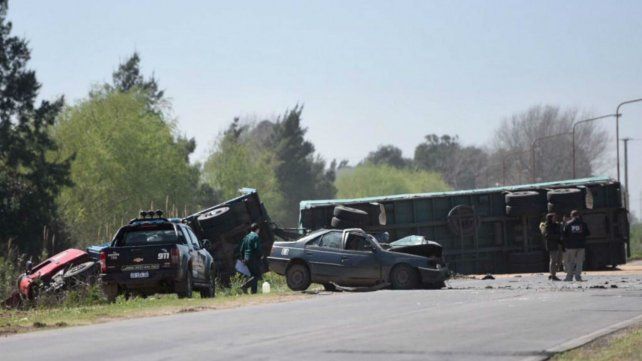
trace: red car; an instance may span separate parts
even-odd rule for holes
[[[23,296],[30,299],[34,297],[34,292],[32,288],[33,284],[38,280],[47,285],[55,275],[63,270],[66,274],[72,272],[71,267],[85,269],[91,261],[89,254],[87,252],[77,249],[67,249],[47,259],[26,272],[25,274],[21,275],[18,281],[19,291]]]

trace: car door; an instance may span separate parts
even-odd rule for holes
[[[342,273],[343,267],[341,263],[342,249],[342,235],[341,231],[330,231],[306,243],[304,251],[304,256],[310,266],[313,280],[320,281],[337,282]]]
[[[205,270],[206,260],[204,254],[196,237],[189,227],[185,226],[181,226],[184,234],[189,244],[191,245],[190,250],[190,257],[192,264],[192,276],[196,279],[204,282],[207,278]]]
[[[341,263],[343,267],[343,278],[342,282],[351,286],[366,286],[373,285],[380,282],[381,278],[381,263],[376,253],[378,249],[372,242],[366,234],[354,232],[345,232],[343,239],[343,250],[341,258]]]

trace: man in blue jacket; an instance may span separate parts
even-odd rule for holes
[[[262,277],[261,256],[262,258],[261,249],[261,241],[259,237],[260,229],[258,224],[255,223],[251,225],[251,231],[242,239],[240,247],[240,256],[241,260],[248,268],[250,272],[250,278],[241,286],[245,293],[250,286],[252,294],[257,294],[258,282]]]
[[[581,274],[585,255],[586,239],[590,234],[587,224],[583,222],[578,211],[574,209],[571,213],[571,219],[563,225],[563,236],[565,249],[564,256],[564,268],[567,273],[565,281],[572,281],[574,276],[576,281],[582,281]]]

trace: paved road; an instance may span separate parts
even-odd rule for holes
[[[631,319],[642,314],[642,275],[627,275],[616,279],[596,276],[583,283],[557,283],[542,281],[542,277],[507,278],[487,281],[462,279],[450,282],[451,289],[435,291],[382,291],[367,293],[320,294],[304,300],[280,304],[269,304],[236,309],[190,313],[39,332],[0,338],[0,360],[157,360],[182,359],[205,360],[441,360],[518,360],[545,355],[544,350],[616,323]]]

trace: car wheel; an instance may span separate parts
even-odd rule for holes
[[[178,283],[177,287],[176,292],[179,298],[192,298],[193,288],[192,278],[192,274],[191,270],[188,269],[186,273],[185,279],[182,282]]]
[[[337,290],[335,285],[331,283],[324,283],[323,286],[325,291],[334,292]]]
[[[63,274],[63,279],[67,282],[71,281],[72,279],[76,280],[80,280],[89,282],[97,271],[97,262],[89,261],[76,265],[72,267]]]
[[[310,272],[306,266],[302,264],[294,264],[287,268],[286,275],[286,281],[289,288],[294,291],[302,291],[306,290],[309,286],[311,282]]]
[[[392,285],[393,289],[413,289],[418,287],[419,281],[419,277],[417,271],[408,265],[404,264],[399,264],[392,269],[390,277],[390,281]]]
[[[116,299],[118,295],[118,284],[108,283],[106,284],[102,284],[102,290],[108,302],[115,302]]]
[[[214,272],[210,269],[209,282],[208,287],[201,289],[200,292],[201,298],[210,298],[215,297],[215,283]]]

